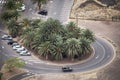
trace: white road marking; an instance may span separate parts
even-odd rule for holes
[[[45,63],[43,62],[33,62],[36,63]]]
[[[2,49],[4,49],[4,46],[2,46]]]
[[[52,14],[56,15],[58,13],[55,12]]]
[[[98,56],[95,57],[96,59],[100,57]]]

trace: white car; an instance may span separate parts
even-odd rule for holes
[[[15,46],[20,45],[18,43],[14,43],[13,42],[12,47]]]
[[[0,0],[0,4],[3,4],[7,2],[4,0]]]
[[[32,54],[30,52],[26,50],[27,51],[21,51],[20,54],[22,56],[30,56]]]
[[[16,49],[16,52],[20,53],[21,52],[25,50],[25,49],[22,45],[22,47]]]
[[[25,11],[25,4],[22,4],[20,8],[17,9],[17,11]]]
[[[13,46],[13,50],[18,50],[16,49],[21,48],[21,45],[15,45],[17,46]]]
[[[5,40],[12,40],[12,37],[10,35],[6,35],[6,34],[2,36],[2,39]]]

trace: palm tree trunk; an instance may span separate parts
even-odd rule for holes
[[[38,5],[40,11],[41,8],[41,4]]]

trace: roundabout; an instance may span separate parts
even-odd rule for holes
[[[24,68],[28,70],[30,72],[39,74],[44,73],[63,73],[61,68],[63,67],[61,66],[69,66],[73,68],[73,71],[71,72],[83,72],[96,70],[102,68],[107,65],[111,63],[113,60],[115,56],[115,52],[113,46],[107,41],[106,40],[99,37],[96,37],[96,40],[92,45],[94,49],[95,54],[93,55],[87,60],[82,63],[81,62],[79,63],[80,62],[73,64],[75,63],[71,64],[61,64],[63,65],[59,64],[51,63],[35,58],[35,56],[21,56],[17,54],[16,53],[16,52],[12,50],[11,46],[7,45],[6,41],[0,39],[1,45],[1,53],[0,51],[1,55],[2,56],[7,58],[5,59],[12,57],[18,57],[22,59],[22,60],[26,62],[26,66]],[[1,30],[1,34],[0,37],[4,34]],[[4,45],[4,48],[2,48],[3,47]]]
[[[110,43],[109,43],[105,40],[97,37],[95,42],[92,44],[95,51],[94,57],[93,55],[89,60],[84,62],[85,63],[80,63],[79,65],[79,63],[67,65],[68,64],[64,64],[64,66],[69,66],[73,68],[73,72],[80,72],[91,71],[96,70],[102,68],[111,63],[115,56],[114,49]],[[27,69],[31,72],[34,73],[61,73],[62,71],[61,69],[63,65],[56,64],[46,63],[44,61],[40,63],[34,63],[31,65],[32,64],[28,64],[24,67]]]

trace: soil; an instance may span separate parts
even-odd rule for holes
[[[104,6],[106,4],[103,4],[100,2],[96,0],[89,1],[87,0],[76,0],[76,3],[75,1],[73,7],[77,4],[78,6],[76,8],[72,8],[70,18],[73,19],[74,18],[75,20],[76,17],[83,20],[83,19],[90,20],[105,20],[103,21],[108,20],[112,20],[112,17],[116,16],[120,16],[119,13],[120,15],[120,10],[118,10],[114,9],[114,6],[107,7],[107,6],[108,5]]]
[[[74,59],[74,61],[71,60],[67,58],[65,58],[61,60],[48,60],[50,59],[46,60],[45,58],[41,57],[38,55],[36,55],[38,54],[33,52],[32,54],[38,58],[43,61],[47,63],[53,64],[56,65],[68,65],[75,64],[82,63],[90,59],[94,54],[94,51],[93,53],[82,56],[82,58],[80,59]],[[38,56],[39,56],[40,57],[38,57]]]

